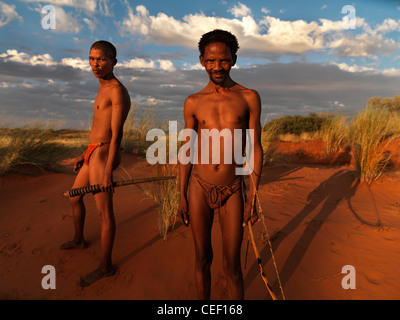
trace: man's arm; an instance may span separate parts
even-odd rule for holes
[[[190,162],[187,164],[183,164],[179,161],[179,172],[180,202],[178,210],[178,215],[182,217],[183,222],[187,227],[189,224],[189,220],[187,198],[187,194],[189,178],[191,173],[192,167],[192,163]],[[185,129],[191,129],[197,132],[198,126],[197,121],[193,115],[194,102],[192,95],[186,99],[184,107],[184,113]],[[184,144],[188,143],[192,139],[188,136]],[[189,156],[188,154],[185,156]],[[193,143],[193,141],[190,142]]]
[[[119,86],[115,86],[115,87],[111,89],[111,99],[112,107],[111,120],[111,132],[112,134],[110,142],[109,151],[107,162],[105,168],[102,185],[104,189],[111,188],[109,189],[113,190],[113,177],[112,175],[116,158],[119,151],[122,139],[123,133],[123,127],[126,116],[125,110],[130,106],[124,105],[127,103],[124,98],[123,88]]]
[[[263,157],[263,152],[261,142],[261,124],[260,120],[261,114],[261,100],[259,94],[255,91],[251,89],[251,93],[248,98],[249,110],[249,129],[254,130],[254,146],[251,147],[254,151],[254,167],[249,177],[249,194],[245,206],[244,219],[243,226],[246,226],[249,220],[250,220],[253,225],[259,218],[257,214],[256,207],[255,196],[256,192],[258,189],[260,179],[262,171]],[[254,207],[253,214],[252,213],[252,207]]]
[[[87,151],[87,149],[81,154],[82,155],[78,157],[76,163],[75,161],[74,170],[73,168],[74,173],[78,173],[82,167],[84,163],[84,158]]]

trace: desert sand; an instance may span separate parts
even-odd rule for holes
[[[400,278],[398,274],[400,263],[400,177],[396,163],[397,151],[393,151],[393,167],[373,184],[360,183],[355,177],[350,155],[342,152],[328,159],[320,151],[320,142],[277,143],[275,162],[264,168],[259,191],[265,225],[269,234],[281,284],[286,300],[400,299]],[[87,215],[84,235],[91,246],[83,250],[59,250],[60,245],[73,237],[72,217],[68,201],[60,195],[73,184],[72,159],[65,165],[65,173],[42,172],[37,176],[11,174],[0,178],[0,299],[89,300],[107,299],[160,300],[196,300],[194,280],[194,254],[191,230],[178,221],[165,242],[160,236],[157,223],[157,207],[136,185],[117,188],[114,200],[117,228],[113,257],[117,272],[114,276],[103,279],[84,289],[77,286],[80,278],[97,267],[100,256],[100,226],[92,195],[86,195]],[[271,300],[259,274],[254,252],[248,242],[248,231],[246,227],[242,249],[242,255],[246,300]],[[226,282],[222,268],[219,223],[216,214],[213,230],[214,261],[212,267],[212,299],[226,299]],[[128,173],[133,177],[149,177],[157,172],[142,157],[124,154],[122,167],[116,171],[114,180],[127,179]],[[267,277],[278,298],[283,299],[268,244],[262,241],[264,227],[262,221],[253,226]],[[43,290],[41,283],[44,276],[41,272],[44,265],[53,265],[56,271],[56,289]],[[345,290],[342,286],[342,268],[348,265],[354,266],[356,288]]]

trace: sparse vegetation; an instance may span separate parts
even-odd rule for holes
[[[276,133],[275,139],[286,141],[299,141],[313,139],[322,139],[325,146],[325,154],[330,155],[334,154],[342,150],[351,150],[356,173],[360,180],[372,182],[378,179],[387,166],[390,160],[390,154],[387,150],[388,145],[395,139],[399,137],[400,129],[400,96],[395,96],[394,99],[377,97],[369,99],[366,108],[353,117],[347,117],[338,113],[321,115],[311,114],[307,117],[294,116],[292,117],[288,116],[270,121],[263,128],[264,131],[274,128]],[[274,138],[269,137],[266,143],[262,140],[264,153],[269,146]],[[269,149],[269,153],[273,152]]]
[[[353,153],[354,162],[357,175],[361,181],[366,181],[373,182],[380,176],[387,165],[391,155],[386,151],[386,147],[390,144],[397,135],[398,129],[394,127],[394,118],[386,110],[378,109],[367,106],[364,110],[358,113],[350,122],[349,126],[348,137]]]
[[[377,97],[372,97],[368,100],[367,105],[367,107],[385,110],[389,111],[391,113],[399,113],[400,111],[400,95],[396,95],[392,98],[389,97],[383,98],[381,96]]]
[[[158,223],[160,234],[164,240],[167,240],[167,235],[169,231],[173,229],[177,218],[177,211],[179,204],[179,192],[178,179],[173,180],[168,180],[150,184],[144,188],[139,187],[147,196],[157,204],[158,208]],[[173,168],[169,165],[158,165],[158,176],[174,176]]]
[[[268,126],[264,125],[261,135],[261,143],[263,151],[263,165],[267,165],[270,161],[273,155],[274,151],[271,147],[271,142],[274,140],[277,133],[277,122],[274,122],[269,125]]]
[[[323,141],[325,146],[325,150],[326,154],[330,155],[335,153],[344,147],[348,139],[347,138],[345,122],[346,124],[346,118],[342,115],[337,113],[322,125],[321,130],[321,137]]]
[[[123,132],[124,130],[123,139],[121,145],[125,152],[130,153],[145,154],[147,149],[151,144],[152,142],[146,141],[147,132],[151,129],[155,127],[159,128],[159,124],[156,124],[153,117],[154,105],[143,112],[142,116],[138,117],[137,115],[138,111],[138,105],[132,105],[130,112],[124,125]]]
[[[6,173],[23,173],[27,172],[27,167],[35,167],[44,170],[58,171],[60,167],[58,164],[59,161],[78,154],[83,142],[85,133],[82,132],[74,133],[74,139],[67,139],[62,135],[72,135],[65,130],[58,131],[46,128],[39,124],[33,125],[15,129],[0,129],[0,176]]]
[[[288,134],[299,135],[305,132],[310,133],[314,133],[320,131],[322,127],[325,123],[329,121],[329,116],[325,115],[318,115],[314,113],[311,113],[307,116],[301,116],[297,115],[291,116],[286,116],[276,119],[271,120],[264,126],[263,130],[267,130],[271,126],[276,128],[276,134]]]

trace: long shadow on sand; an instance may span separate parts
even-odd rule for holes
[[[116,266],[120,267],[130,260],[142,251],[151,246],[159,241],[164,241],[162,236],[159,233],[142,245],[138,247],[128,254],[121,258],[116,262]],[[176,222],[173,230],[175,231],[179,229],[184,226],[184,224],[180,222]]]
[[[312,242],[326,220],[342,201],[349,201],[354,195],[359,185],[359,181],[355,176],[353,172],[346,170],[339,170],[310,193],[307,199],[307,205],[286,224],[274,237],[272,241],[273,252],[276,252],[279,246],[287,236],[291,234],[302,223],[308,223],[302,235],[292,249],[280,273],[280,277],[283,288],[300,263]],[[255,262],[249,270],[245,278],[245,288],[247,289],[259,274],[258,266]],[[268,257],[263,260],[264,265],[271,258],[268,245],[261,249],[261,257]],[[322,207],[310,222],[304,221],[321,203]],[[273,286],[276,293],[280,292],[277,279]],[[273,277],[269,274],[269,278]]]

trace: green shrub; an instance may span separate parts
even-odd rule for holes
[[[267,123],[263,128],[264,131],[269,129],[269,126],[276,127],[276,134],[292,134],[299,135],[302,133],[306,132],[310,133],[319,131],[325,123],[330,121],[329,116],[320,116],[314,113],[311,113],[307,116],[301,116],[297,115],[291,116],[286,116],[276,119],[274,119]]]

